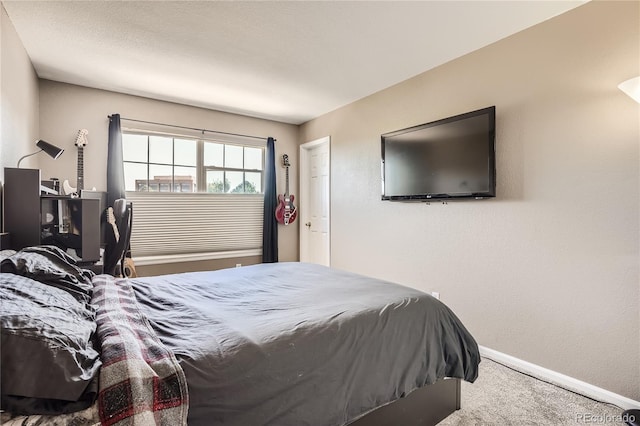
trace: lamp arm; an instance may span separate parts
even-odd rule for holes
[[[25,155],[19,159],[17,164],[16,168],[19,168],[20,166],[21,161],[26,158],[37,154],[43,151],[41,148],[40,150],[30,154]]]

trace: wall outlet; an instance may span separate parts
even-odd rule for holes
[[[235,267],[238,268],[242,266],[242,264],[241,263],[237,263]]]
[[[435,298],[439,300],[440,298],[440,293],[438,292],[431,292],[431,295]]]

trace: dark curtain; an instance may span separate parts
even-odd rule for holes
[[[122,198],[126,198],[125,191],[124,168],[123,162],[122,139],[120,116],[119,114],[112,114],[109,118],[108,153],[107,162],[107,206],[113,206],[116,199]]]
[[[275,154],[274,139],[270,136],[267,141],[266,149],[265,180],[264,205],[263,226],[263,252],[262,259],[263,263],[271,263],[278,262],[278,232],[275,212],[277,207],[276,177],[275,170]]]
[[[121,126],[120,114],[112,114],[109,118],[109,125],[107,163],[107,207],[112,207],[117,199],[122,198],[126,198],[125,189]],[[116,244],[114,239],[105,238],[106,243],[105,248],[105,255],[104,259],[112,259]],[[103,235],[109,236],[110,227],[106,223],[106,208],[101,215],[101,222],[104,234]]]

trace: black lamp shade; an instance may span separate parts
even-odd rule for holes
[[[56,159],[65,151],[43,140],[38,140],[36,144],[36,146],[45,152],[54,159]]]

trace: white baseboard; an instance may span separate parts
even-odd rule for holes
[[[528,362],[503,353],[483,346],[479,346],[481,356],[505,365],[524,373],[593,399],[615,405],[625,410],[635,408],[640,410],[640,402],[565,375]]]

